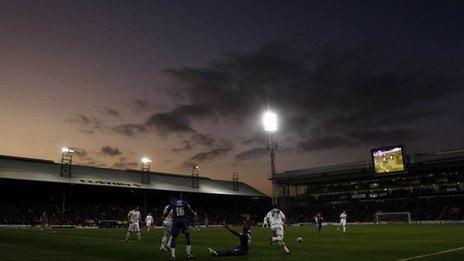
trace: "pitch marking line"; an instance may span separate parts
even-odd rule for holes
[[[444,254],[459,251],[464,250],[464,247],[458,247],[460,248],[456,248],[433,253],[422,255],[407,258],[396,260],[399,261],[403,261],[414,260],[423,258],[432,256]]]

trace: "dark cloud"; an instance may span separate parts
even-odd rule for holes
[[[66,119],[65,122],[81,126],[81,132],[88,134],[93,134],[94,131],[102,131],[108,128],[106,124],[99,120],[95,117],[91,116],[87,116],[83,114],[78,114],[78,115],[72,118]]]
[[[120,155],[122,154],[118,147],[113,147],[109,146],[105,146],[101,148],[100,152],[105,155],[107,156],[111,156],[111,157],[115,156]]]
[[[189,151],[197,147],[198,146],[208,147],[212,147],[229,142],[224,139],[219,139],[214,137],[210,134],[194,133],[196,134],[191,135],[190,138],[182,141],[182,146],[178,148],[174,148],[170,151],[176,152]]]
[[[244,145],[254,144],[261,145],[267,144],[269,141],[269,139],[264,132],[258,132],[250,136],[246,137],[239,136],[238,139],[239,137],[240,142]]]
[[[151,115],[148,119],[146,123],[147,126],[154,128],[156,132],[162,136],[166,136],[173,133],[193,133],[197,132],[190,126],[190,120],[168,112],[169,113],[158,113]]]
[[[251,149],[243,151],[234,156],[234,160],[237,162],[255,159],[259,159],[269,153],[269,149],[266,147],[256,147]]]
[[[107,107],[103,107],[102,112],[103,114],[107,116],[118,117],[120,116],[120,113],[116,110],[112,108]]]
[[[84,129],[80,129],[81,132],[87,134],[92,134],[95,132],[92,130]]]
[[[78,157],[79,158],[87,158],[88,156],[88,152],[84,149],[76,147],[72,147],[72,148],[74,151],[74,155]]]
[[[207,118],[211,119],[215,119],[215,115],[213,111],[206,106],[200,105],[180,105],[170,111],[161,113],[155,113],[150,116],[146,122],[146,125],[154,128],[157,133],[163,136],[168,135],[172,133],[197,133],[191,126],[191,121],[194,119],[203,119]]]
[[[134,161],[130,161],[126,158],[124,157],[120,157],[117,162],[116,162],[110,167],[117,169],[132,169],[138,166],[140,164]]]
[[[354,132],[349,132],[337,135],[330,135],[321,133],[321,131],[315,131],[305,141],[300,141],[297,145],[297,149],[302,152],[315,151],[325,149],[330,149],[342,147],[352,147],[361,144],[366,144],[376,146],[402,144],[420,139],[428,135],[426,132],[414,129],[406,129],[398,128],[396,129],[374,129],[358,130]]]
[[[215,159],[219,157],[225,156],[231,149],[232,148],[224,147],[220,147],[222,148],[218,148],[203,152],[198,153],[193,156],[187,160],[187,162],[198,163]]]
[[[128,124],[123,124],[117,125],[112,127],[113,130],[125,136],[131,137],[135,136],[139,136],[139,135],[147,132],[149,130],[148,129],[145,125],[141,124],[136,124],[126,123]]]
[[[74,150],[74,154],[78,161],[80,163],[87,166],[100,167],[106,167],[106,164],[103,163],[98,161],[98,160],[91,156],[91,152],[88,151],[84,149],[76,147],[72,147]]]
[[[152,109],[152,106],[148,101],[140,99],[135,99],[132,104],[131,106],[133,111],[136,112],[141,112],[148,111]]]
[[[193,149],[192,143],[188,140],[184,140],[182,141],[182,145],[181,147],[173,148],[172,147],[171,151],[176,153],[179,152],[189,151]]]
[[[184,103],[171,111],[172,117],[183,124],[172,129],[193,132],[189,119],[195,115],[204,119],[219,118],[244,121],[270,104],[281,116],[282,133],[286,133],[287,137],[297,137],[298,148],[303,151],[352,146],[394,140],[394,134],[409,135],[413,137],[424,137],[413,130],[420,121],[441,115],[444,112],[437,108],[442,98],[456,93],[462,90],[463,78],[463,65],[458,59],[434,58],[426,55],[420,56],[405,56],[404,52],[380,45],[368,44],[353,46],[326,46],[316,50],[308,48],[296,48],[284,43],[276,42],[265,45],[253,53],[229,52],[211,61],[205,67],[185,67],[178,69],[165,69],[165,73],[178,81],[177,91],[172,92],[182,96],[178,101]],[[176,115],[174,111],[190,112],[191,115],[182,116]],[[201,113],[193,113],[192,107],[201,107]],[[243,143],[252,143],[252,139],[243,139]],[[311,137],[308,133],[316,133],[319,135]],[[319,128],[323,128],[323,133],[318,133]]]
[[[197,164],[204,162],[210,161],[226,156],[233,148],[232,144],[228,141],[224,140],[222,140],[223,143],[219,146],[215,148],[202,152],[196,154],[191,157],[182,164],[185,167],[190,167]]]

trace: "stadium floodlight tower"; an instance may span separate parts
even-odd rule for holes
[[[263,114],[262,121],[264,129],[269,135],[269,142],[268,146],[270,155],[271,165],[271,177],[272,177],[276,174],[275,161],[275,150],[277,149],[277,145],[275,141],[274,140],[274,134],[278,129],[278,124],[277,115],[274,113],[268,110]],[[277,204],[277,193],[276,189],[277,189],[275,184],[273,180],[273,204]]]
[[[199,166],[195,164],[195,165],[192,166],[192,173],[191,178],[192,184],[192,188],[199,188]]]
[[[142,165],[141,166],[141,170],[144,171],[150,171],[151,162],[153,161],[147,157],[143,157],[141,160]]]
[[[60,176],[62,177],[66,177],[71,178],[72,156],[73,158],[74,151],[75,150],[69,147],[62,147],[61,151],[62,153],[60,169]]]
[[[143,157],[141,160],[141,183],[144,184],[150,184],[150,169],[152,160],[147,157]]]

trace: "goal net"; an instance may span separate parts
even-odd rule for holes
[[[377,212],[376,215],[376,222],[379,223],[411,223],[411,219],[410,214],[409,212]]]

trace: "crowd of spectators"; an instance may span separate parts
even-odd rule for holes
[[[134,206],[130,205],[116,204],[90,204],[78,203],[67,205],[63,210],[62,205],[55,202],[37,201],[0,200],[0,224],[28,224],[32,225],[40,223],[40,217],[44,211],[47,213],[50,225],[81,225],[83,226],[102,221],[112,220],[117,221],[127,221],[127,214]],[[243,214],[251,215],[258,218],[256,214],[248,213],[225,207],[213,206],[209,207],[203,206],[192,206],[198,214],[198,220],[200,224],[208,223],[211,224],[220,224],[224,221],[232,224],[241,222]],[[149,212],[153,215],[155,220],[155,224],[161,225],[163,220],[163,215],[164,205],[150,206],[145,211],[141,205],[143,219]],[[263,215],[260,212],[259,216]]]
[[[412,221],[449,220],[464,220],[464,202],[454,199],[428,199],[426,200],[393,200],[395,201],[382,200],[366,202],[351,202],[347,204],[334,204],[322,203],[314,204],[308,207],[301,207],[292,209],[288,214],[292,222],[312,222],[317,213],[321,213],[324,217],[326,221],[339,222],[339,216],[342,211],[347,211],[349,222],[376,222],[376,213],[397,212],[409,212]]]

